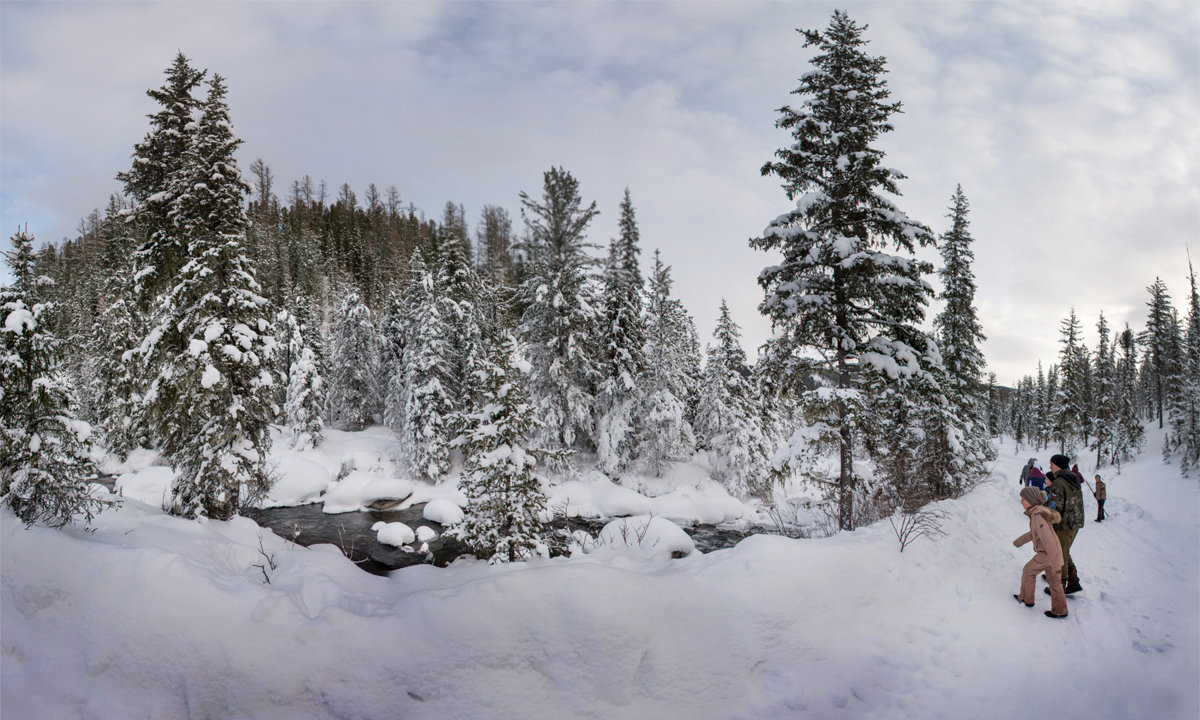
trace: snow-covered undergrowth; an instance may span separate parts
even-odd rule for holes
[[[100,515],[93,530],[26,528],[7,510],[0,513],[2,678],[0,715],[7,719],[62,717],[115,718],[1013,718],[1051,714],[1058,718],[1196,718],[1200,710],[1196,679],[1200,666],[1200,489],[1157,460],[1158,436],[1151,432],[1147,454],[1109,481],[1108,521],[1094,524],[1094,504],[1073,551],[1085,590],[1069,599],[1070,617],[1064,622],[1045,618],[1046,595],[1030,610],[1012,600],[1029,549],[1010,545],[1028,526],[1017,499],[1016,476],[1029,452],[1004,452],[996,480],[946,504],[945,538],[912,543],[902,554],[888,522],[817,541],[755,535],[731,549],[681,558],[609,545],[591,554],[500,566],[462,560],[444,569],[419,565],[382,578],[362,573],[333,546],[295,547],[243,518],[224,523],[180,520],[127,494],[124,507]]]

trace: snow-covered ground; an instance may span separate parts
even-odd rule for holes
[[[1067,621],[1047,619],[1048,596],[1029,610],[1012,599],[1030,549],[1010,545],[1028,527],[1017,497],[1016,477],[1029,453],[1005,445],[996,478],[958,501],[944,503],[946,538],[918,540],[902,552],[888,522],[816,541],[754,535],[732,549],[671,559],[663,548],[686,549],[662,517],[733,513],[711,488],[681,484],[657,512],[623,488],[590,476],[563,490],[580,511],[612,514],[611,507],[655,515],[649,536],[663,538],[661,546],[622,548],[616,528],[592,553],[501,567],[462,560],[445,569],[419,565],[382,578],[361,572],[333,546],[295,547],[243,518],[226,523],[185,521],[162,514],[153,494],[162,492],[162,469],[124,468],[125,505],[98,517],[93,530],[24,528],[8,510],[0,511],[1,716],[6,720],[30,718],[940,718],[1197,718],[1200,714],[1200,486],[1158,460],[1161,436],[1152,430],[1144,457],[1109,477],[1108,520],[1098,525],[1088,496],[1089,521],[1073,548],[1085,591],[1070,598]],[[314,500],[338,473],[363,484],[337,501],[349,507],[397,482],[375,435],[336,434],[322,452],[283,459],[278,501]],[[414,493],[452,503],[451,492],[414,483]],[[345,462],[352,445],[358,461]]]

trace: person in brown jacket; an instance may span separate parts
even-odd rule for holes
[[[1095,484],[1094,496],[1098,504],[1098,510],[1096,522],[1101,522],[1106,516],[1104,508],[1106,497],[1106,485],[1102,480],[1100,475],[1096,474],[1094,478]]]
[[[1052,525],[1060,520],[1059,513],[1045,505],[1046,496],[1044,492],[1034,487],[1026,487],[1020,491],[1021,503],[1030,522],[1030,530],[1013,541],[1014,547],[1020,547],[1032,540],[1035,555],[1023,568],[1019,594],[1013,596],[1028,607],[1034,607],[1037,574],[1045,571],[1051,595],[1051,610],[1045,612],[1046,617],[1065,618],[1068,614],[1065,594],[1061,580],[1061,569],[1063,565],[1063,555],[1061,547]]]

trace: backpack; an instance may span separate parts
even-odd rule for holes
[[[1083,495],[1080,487],[1064,476],[1064,483],[1066,487],[1066,497],[1060,497],[1057,491],[1051,491],[1048,505],[1059,512],[1062,518],[1057,527],[1066,530],[1078,530],[1084,526],[1084,516]],[[1060,476],[1056,474],[1055,479]]]

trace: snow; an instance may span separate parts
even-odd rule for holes
[[[399,547],[413,543],[416,538],[414,531],[406,524],[399,522],[394,522],[388,523],[380,522],[375,524],[372,529],[376,531],[379,542],[388,545]]]
[[[37,326],[36,318],[32,312],[22,306],[11,309],[5,317],[4,330],[18,334],[33,331]]]
[[[632,551],[641,556],[666,560],[688,556],[696,551],[694,542],[679,526],[667,519],[650,515],[643,515],[615,520],[607,524],[597,536],[592,553],[603,554],[610,552],[623,553]]]
[[[293,506],[320,502],[320,497],[328,488],[332,480],[328,469],[307,455],[292,451],[285,451],[272,456],[271,463],[277,481],[261,504],[264,507]]]
[[[201,378],[201,386],[208,390],[221,381],[221,373],[212,364],[207,364]]]
[[[1073,550],[1085,590],[1070,597],[1068,620],[1047,620],[1048,596],[1030,610],[1011,599],[1030,550],[1010,545],[1028,526],[1017,498],[1017,476],[1032,451],[1004,445],[995,480],[939,507],[947,513],[944,539],[919,539],[902,552],[888,522],[823,539],[799,540],[758,534],[727,550],[667,559],[687,547],[676,524],[656,514],[625,521],[637,543],[610,541],[572,557],[493,566],[465,558],[444,569],[417,565],[380,578],[360,571],[333,546],[298,547],[240,517],[228,522],[182,520],[161,512],[161,493],[171,475],[148,455],[132,456],[117,484],[125,503],[98,516],[91,529],[25,527],[6,509],[0,511],[0,717],[136,717],[439,718],[880,718],[1014,718],[1052,714],[1060,720],[1130,717],[1194,720],[1200,713],[1200,530],[1200,486],[1159,460],[1162,432],[1151,428],[1143,456],[1117,474],[1105,467],[1109,519],[1094,524],[1094,501]],[[315,486],[318,467],[361,486],[347,503],[360,502],[369,483],[398,479],[382,430],[335,434],[318,450],[272,456],[281,472],[293,468]],[[598,507],[630,487],[715,499],[690,466],[677,465],[669,478],[625,478],[620,487],[586,475],[577,489]],[[449,484],[416,484],[415,493],[456,508]]]
[[[444,526],[455,525],[463,520],[464,514],[461,506],[448,499],[441,498],[430,501],[423,510],[424,519],[438,523]]]

